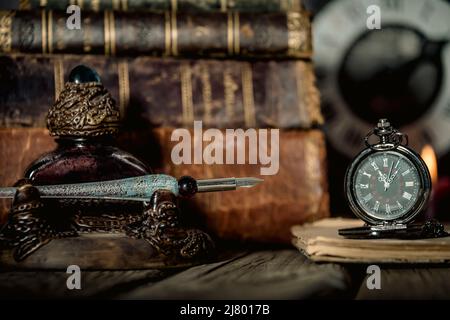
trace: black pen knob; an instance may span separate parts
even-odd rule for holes
[[[193,178],[189,176],[182,176],[178,181],[179,196],[186,198],[189,198],[193,196],[198,192],[198,188],[197,181]]]

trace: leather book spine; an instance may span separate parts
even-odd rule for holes
[[[109,58],[94,56],[60,56],[56,57],[28,55],[29,56],[0,56],[0,127],[44,127],[47,112],[66,82],[71,69],[80,64],[92,67],[100,74],[104,85],[109,90],[119,106],[124,121],[130,123],[133,127],[142,126],[158,127],[162,126],[192,128],[194,120],[203,120],[203,127],[230,128],[264,127],[309,129],[323,124],[318,91],[311,62],[299,60],[273,61],[193,60],[184,60],[143,57],[131,59]]]
[[[175,165],[171,159],[171,153],[176,142],[170,141],[173,128],[161,127],[160,128],[136,130],[129,132],[123,131],[119,136],[118,145],[151,166],[155,172],[163,172],[178,178],[184,175],[190,175],[199,179],[223,177],[237,177],[252,176],[264,178],[264,182],[252,188],[241,188],[235,191],[200,193],[191,199],[181,202],[183,218],[197,225],[201,225],[213,234],[223,239],[250,240],[264,242],[278,242],[291,243],[291,226],[324,218],[330,216],[327,177],[326,152],[324,133],[319,130],[280,130],[279,143],[279,172],[274,175],[260,176],[260,165],[248,164],[185,164]],[[41,154],[50,151],[56,147],[54,140],[45,128],[6,128],[0,130],[0,169],[0,186],[11,186],[22,177],[27,166]],[[0,199],[0,225],[5,222],[11,203],[11,199]],[[245,147],[236,145],[235,153]]]
[[[232,12],[190,13],[180,13],[175,11],[157,12],[116,12],[112,11],[96,12],[82,12],[79,25],[75,23],[65,11],[0,11],[0,53],[91,54],[110,56],[137,56],[142,55],[184,57],[224,58],[228,57],[249,58],[312,58],[310,17],[305,13],[299,12],[261,14]]]
[[[67,7],[73,4],[77,5],[82,9],[88,11],[101,11],[105,10],[126,11],[165,11],[167,10],[191,12],[223,12],[230,11],[253,12],[279,12],[302,11],[302,0],[209,0],[205,1],[193,0],[74,0],[20,0],[17,9],[22,10],[44,9],[53,10],[66,10]]]

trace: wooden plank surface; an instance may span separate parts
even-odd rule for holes
[[[124,293],[136,286],[145,284],[149,285],[167,276],[167,273],[159,270],[128,270],[126,271],[90,271],[82,272],[81,283],[81,290],[68,290],[66,284],[67,280],[70,275],[62,271],[40,271],[0,272],[0,299],[48,299],[95,298],[111,298]]]
[[[283,249],[229,254],[217,262],[196,266],[183,271],[150,269],[146,270],[100,271],[82,271],[82,290],[67,290],[66,283],[69,273],[52,271],[46,272],[30,271],[0,272],[0,298],[80,298],[159,299],[296,299],[319,298],[394,299],[448,299],[450,295],[450,268],[442,266],[433,267],[410,265],[395,266],[391,265],[381,265],[381,290],[369,290],[366,285],[367,275],[367,265],[341,265],[327,263],[319,264],[313,263],[296,250]]]
[[[381,278],[380,284],[382,289],[375,289],[369,290],[367,287],[367,276],[364,277],[355,298],[362,300],[372,300],[385,299],[389,300],[396,299],[407,300],[450,299],[450,267],[440,266],[435,266],[423,267],[411,265],[411,267],[404,265],[400,267],[380,265]],[[361,273],[366,272],[361,269]]]
[[[221,261],[190,268],[181,272],[152,270],[116,271],[82,271],[82,290],[67,290],[66,281],[69,275],[64,272],[0,272],[0,297],[49,298],[53,297],[66,298],[80,297],[134,299],[295,299],[343,296],[349,289],[348,275],[342,268],[334,264],[318,265],[310,262],[296,250],[292,249],[259,251],[247,254],[243,253],[235,254]]]
[[[340,266],[333,264],[326,264],[320,265],[312,263],[296,250],[287,249],[273,251],[269,250],[254,252],[247,255],[216,263],[197,266],[153,284],[139,287],[124,294],[120,298],[133,299],[264,299],[303,299],[344,295],[349,288],[349,284],[346,272]]]

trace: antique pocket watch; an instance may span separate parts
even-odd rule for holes
[[[367,134],[365,138],[366,149],[360,152],[352,162],[347,171],[345,179],[345,189],[348,202],[351,209],[355,215],[366,223],[365,227],[344,229],[339,230],[340,235],[352,238],[413,238],[441,236],[445,234],[443,226],[436,222],[432,221],[420,225],[411,223],[427,206],[431,189],[431,179],[427,166],[418,154],[408,147],[408,137],[391,126],[387,119],[380,119],[376,127]],[[374,135],[380,140],[374,143],[369,142]]]

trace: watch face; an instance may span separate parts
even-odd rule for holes
[[[383,220],[389,220],[398,219],[410,212],[417,202],[422,191],[421,181],[417,166],[409,159],[401,153],[393,151],[373,153],[362,160],[356,168],[353,180],[353,186],[356,202],[367,214],[376,219]]]

